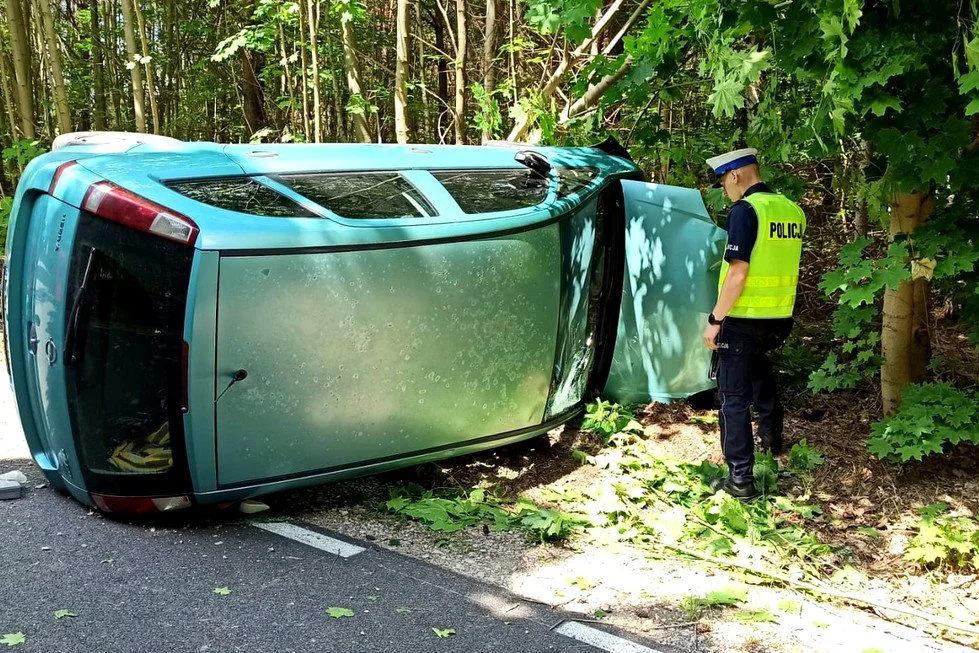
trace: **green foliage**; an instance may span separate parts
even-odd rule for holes
[[[623,430],[633,420],[630,412],[618,404],[599,399],[598,401],[587,405],[585,418],[582,424],[583,429],[597,433],[602,439],[603,443],[607,444],[612,435]]]
[[[804,439],[794,445],[790,451],[790,469],[798,471],[811,471],[825,462],[824,457],[808,445],[807,439]]]
[[[970,517],[957,517],[946,515],[949,507],[946,503],[935,503],[919,509],[920,520],[917,534],[912,540],[911,545],[904,554],[906,559],[928,567],[940,565],[950,565],[975,570],[979,569],[979,522]]]
[[[527,0],[526,21],[543,34],[553,34],[563,27],[566,31],[568,37],[575,42],[581,42],[591,34],[591,27],[590,23],[602,5],[602,0]]]
[[[0,200],[0,243],[6,243],[8,229],[11,213],[13,201],[13,198],[9,197],[2,197]]]
[[[354,611],[343,607],[329,607],[324,610],[331,617],[337,619],[354,617],[355,615]]]
[[[503,119],[500,108],[498,96],[505,96],[509,89],[505,84],[488,93],[482,84],[475,83],[470,86],[471,91],[479,109],[473,116],[474,126],[481,132],[486,130],[495,136],[499,133],[503,125]]]
[[[32,159],[46,152],[47,148],[42,145],[40,141],[21,138],[13,141],[11,145],[3,149],[0,157],[5,164],[13,164],[20,167],[26,166]]]
[[[701,597],[685,597],[681,603],[682,608],[691,620],[699,618],[706,608],[723,607],[734,607],[746,601],[748,597],[748,590],[744,587],[727,587],[720,590],[712,591]]]
[[[481,488],[474,488],[466,494],[446,492],[439,495],[431,491],[426,491],[417,486],[406,486],[391,489],[390,498],[385,505],[389,511],[406,516],[426,524],[432,530],[449,533],[479,524],[487,524],[492,531],[508,531],[516,528],[523,531],[531,538],[541,542],[566,539],[588,523],[586,519],[556,510],[540,508],[530,500],[520,499],[513,505],[508,505],[500,498]]]
[[[922,459],[926,455],[942,453],[947,445],[954,445],[964,442],[979,444],[979,394],[956,388],[947,383],[923,383],[910,385],[903,391],[901,408],[896,414],[874,425],[868,443],[868,450],[880,458],[903,462]]]

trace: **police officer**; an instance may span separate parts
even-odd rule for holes
[[[704,342],[718,357],[717,380],[721,407],[719,413],[722,451],[729,469],[728,477],[711,481],[711,487],[743,500],[757,496],[753,481],[754,447],[750,408],[753,403],[758,416],[759,436],[763,449],[779,454],[782,446],[783,408],[778,398],[774,371],[766,353],[783,344],[791,329],[806,219],[801,209],[782,195],[774,193],[761,179],[755,149],[745,148],[707,159],[716,179],[713,187],[722,187],[728,198],[734,202],[727,219],[728,238],[720,275],[719,296],[704,333]]]

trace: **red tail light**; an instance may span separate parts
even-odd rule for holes
[[[125,513],[156,513],[188,508],[192,506],[192,502],[189,496],[185,495],[162,497],[131,497],[97,494],[92,492],[91,497],[97,508],[104,512]]]
[[[189,409],[189,344],[184,340],[181,350],[181,406],[182,412],[187,413]]]
[[[192,220],[109,182],[104,181],[95,184],[88,189],[82,204],[83,209],[101,217],[181,244],[194,245],[200,230]]]
[[[48,194],[53,195],[59,180],[64,172],[68,169],[78,164],[76,161],[69,161],[58,167],[49,185]]]

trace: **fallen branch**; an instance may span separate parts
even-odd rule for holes
[[[914,608],[876,601],[863,597],[805,581],[798,580],[773,572],[761,571],[749,565],[715,557],[676,545],[662,544],[663,547],[682,554],[721,566],[734,567],[778,582],[788,586],[833,597],[845,602],[912,616],[923,620],[929,623],[979,637],[979,627],[952,620]]]

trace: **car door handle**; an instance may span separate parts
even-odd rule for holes
[[[37,334],[37,329],[35,323],[32,321],[29,326],[29,331],[28,346],[30,353],[35,354],[35,356],[37,351],[37,347],[39,340]]]

